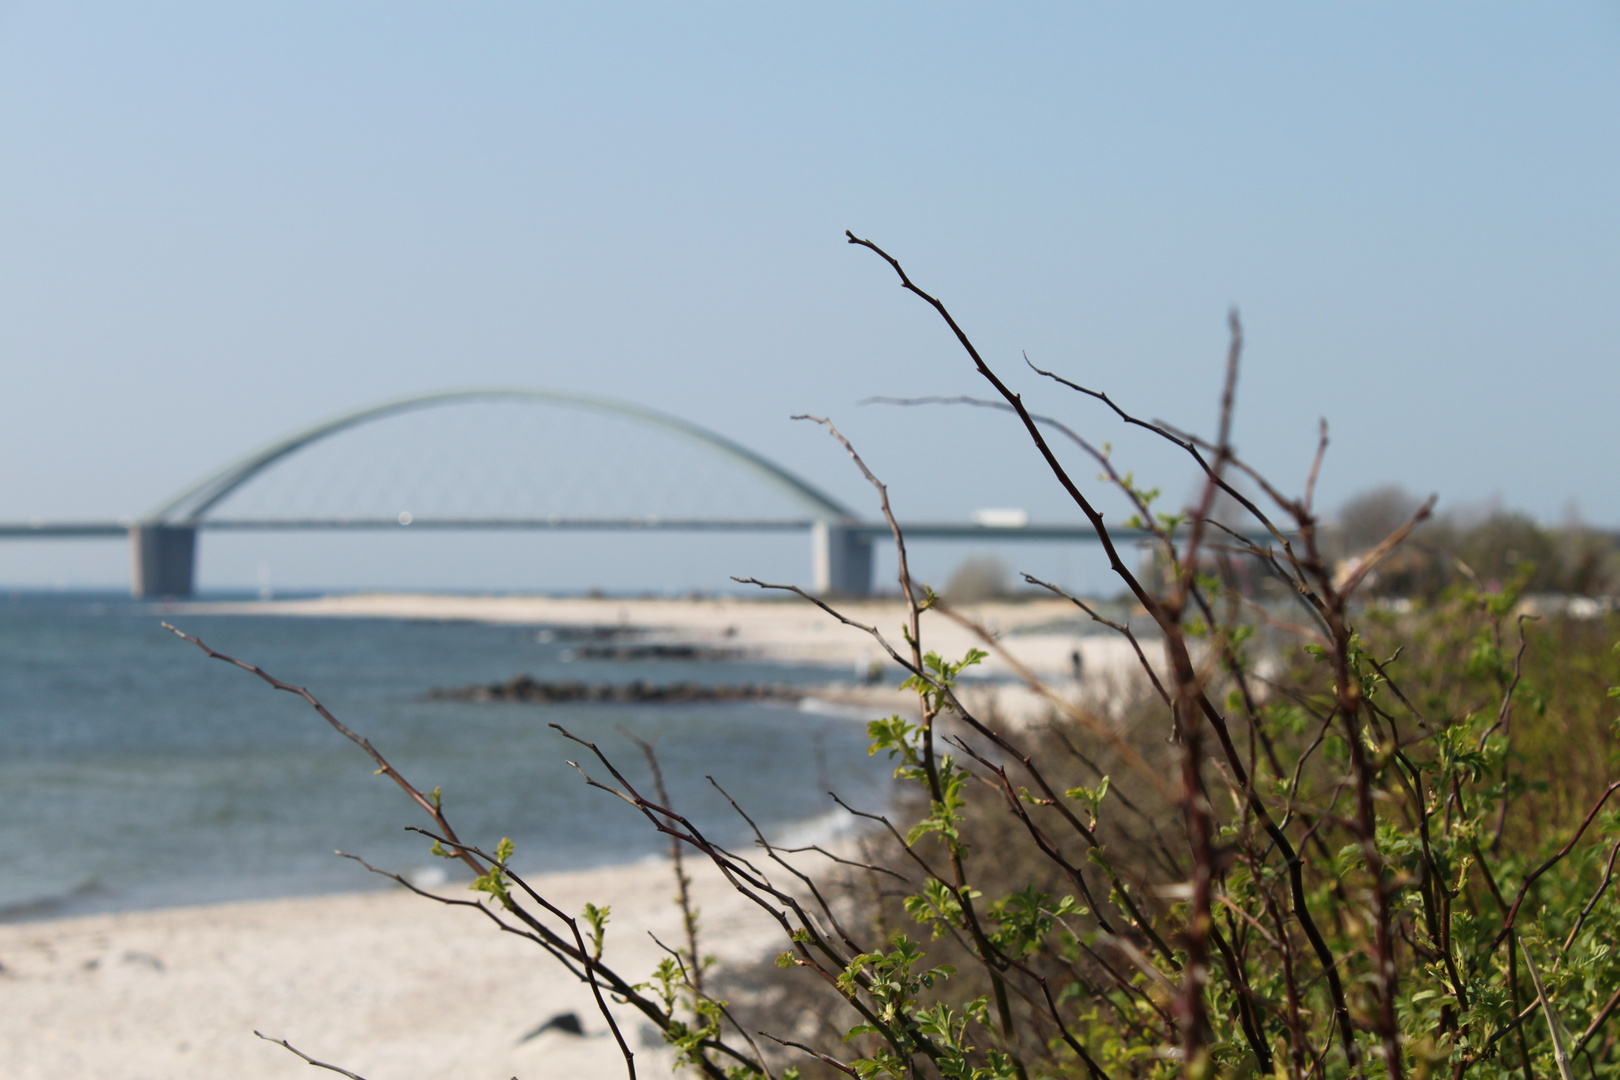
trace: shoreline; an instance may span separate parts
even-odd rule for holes
[[[304,1062],[254,1037],[253,1029],[372,1078],[520,1076],[527,1080],[622,1073],[622,1061],[587,988],[530,942],[501,931],[476,909],[441,905],[397,887],[378,891],[145,910],[0,925],[0,1057],[17,1080],[80,1075],[257,1080],[302,1075]],[[670,942],[680,935],[673,871],[667,858],[538,876],[530,884],[564,910],[578,913],[586,902],[612,905],[605,959],[627,978],[644,979],[662,956],[647,930]],[[767,954],[781,932],[757,907],[731,890],[710,866],[687,860],[708,934],[703,946],[725,965]],[[652,1028],[623,1007],[614,1009],[644,1077],[668,1076],[670,1058]],[[545,1019],[571,1010],[583,1021],[584,1037],[555,1032],[519,1041]],[[448,898],[471,897],[460,882],[431,890]]]
[[[354,882],[340,887],[297,887],[299,879],[283,878],[259,893],[245,892],[234,896],[178,900],[181,890],[164,889],[157,900],[149,890],[137,889],[130,904],[74,910],[71,905],[86,889],[82,884],[60,892],[23,900],[0,911],[0,981],[9,973],[4,951],[7,933],[30,927],[64,927],[91,920],[111,920],[144,916],[182,916],[187,912],[373,896],[403,892],[403,887],[385,876],[375,874],[356,864]],[[624,856],[586,857],[577,865],[571,858],[550,869],[525,868],[520,858],[512,867],[528,881],[567,881],[599,875],[612,879],[622,874],[633,876],[655,866],[673,882],[670,859],[661,852],[641,852]],[[835,848],[864,831],[844,810],[828,807],[807,816],[768,825],[773,843],[779,847],[823,846]],[[378,868],[398,873],[412,885],[429,892],[457,893],[472,880],[460,867],[447,876],[441,866],[385,864]],[[808,700],[823,716],[850,708]]]
[[[303,1061],[252,1036],[254,1029],[371,1079],[620,1076],[624,1065],[589,992],[531,942],[499,930],[474,908],[443,906],[381,881],[378,889],[36,918],[0,924],[0,1058],[16,1080],[84,1075],[183,1080],[228,1076],[254,1080],[305,1075]],[[887,660],[876,685],[863,682],[882,653],[867,633],[837,622],[809,603],[733,599],[669,600],[358,594],[302,600],[165,605],[163,615],[227,615],[463,621],[543,628],[604,628],[640,642],[679,644],[785,663],[842,667],[851,681],[810,686],[796,708],[861,721],[915,708],[915,696],[898,690],[900,667]],[[645,980],[664,956],[647,931],[670,943],[682,935],[673,874],[666,858],[538,874],[530,882],[563,910],[578,914],[586,902],[612,905],[606,960],[629,980]],[[1077,632],[1076,610],[1062,600],[964,605],[961,610],[1063,694],[1106,695],[1121,667],[1135,668],[1128,643],[1114,636]],[[772,955],[783,947],[779,927],[703,862],[687,861],[707,934],[703,946],[725,966]],[[1014,679],[1016,668],[995,652],[961,691],[970,708],[1010,729],[1044,714],[1046,704]],[[658,1035],[626,1009],[617,1010],[644,1080],[668,1077],[671,1058]],[[924,647],[952,657],[984,644],[974,632],[934,612],[924,615]],[[893,600],[851,603],[848,617],[884,628],[898,644],[905,606]],[[569,1011],[585,1024],[582,1038],[556,1030],[523,1042],[541,1022]],[[454,899],[474,898],[456,879],[431,890]],[[827,820],[816,817],[800,825],[826,844]],[[1085,681],[1071,679],[1073,653],[1084,654]]]
[[[291,600],[177,602],[165,610],[174,614],[457,621],[556,628],[613,628],[641,633],[651,642],[703,649],[720,649],[779,663],[840,667],[864,676],[876,664],[886,683],[899,681],[901,671],[867,631],[841,623],[808,602],[792,597],[625,598],[555,597],[536,595],[458,595],[400,592],[364,592]],[[974,631],[938,613],[926,611],[922,617],[924,647],[948,657],[961,657],[971,648],[986,648],[990,654],[976,670],[991,679],[1015,679],[1016,670],[999,651],[1004,648],[1041,679],[1059,682],[1071,680],[1074,654],[1079,653],[1086,673],[1110,673],[1135,669],[1136,659],[1127,640],[1091,622],[1066,599],[1037,597],[957,605],[955,610],[987,631],[996,642],[990,646]],[[899,598],[838,601],[833,606],[853,621],[880,628],[891,645],[904,649],[901,629],[907,608]]]

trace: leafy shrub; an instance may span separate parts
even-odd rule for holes
[[[1025,671],[1053,712],[1045,728],[1017,730],[965,706],[956,683],[986,652],[942,658],[924,640],[934,619],[956,619],[1023,673],[1002,643],[910,578],[902,530],[893,526],[907,615],[897,638],[864,628],[907,673],[918,711],[871,724],[872,752],[889,757],[904,791],[893,818],[849,808],[872,826],[864,854],[826,852],[845,886],[833,889],[761,835],[753,859],[722,849],[662,799],[639,792],[600,748],[586,743],[585,782],[622,799],[776,917],[786,933],[772,1011],[739,1012],[703,983],[696,939],[643,983],[604,964],[602,912],[562,913],[506,865],[507,848],[488,852],[458,839],[435,797],[412,789],[365,740],[349,732],[432,818],[434,850],[467,864],[482,895],[462,903],[532,940],[593,988],[606,1021],[630,1009],[658,1026],[689,1068],[714,1079],[811,1071],[868,1078],[1211,1077],[1485,1076],[1611,1076],[1620,1071],[1620,1032],[1610,1028],[1620,997],[1620,908],[1610,887],[1619,841],[1611,625],[1540,625],[1511,616],[1530,574],[1467,582],[1404,616],[1355,606],[1356,589],[1428,514],[1432,499],[1380,540],[1352,571],[1337,570],[1313,505],[1314,466],[1302,495],[1286,495],[1235,454],[1230,436],[1242,336],[1234,315],[1218,436],[1208,441],[1135,416],[1097,390],[1048,376],[1188,453],[1206,478],[1197,502],[1183,514],[1163,514],[1102,449],[1054,419],[1031,415],[946,310],[881,249],[850,235],[889,263],[905,287],[934,308],[999,398],[983,403],[1012,412],[1056,481],[1093,525],[1119,579],[1157,628],[1145,641],[1116,622],[1141,657],[1143,694],[1125,725],[1096,715]],[[1077,445],[1130,502],[1156,551],[1151,573],[1138,574],[1049,437]],[[1277,582],[1288,606],[1254,604],[1247,593],[1256,567]],[[1211,517],[1223,501],[1243,508],[1250,528],[1230,528]],[[812,989],[837,1008],[782,1015]],[[829,423],[875,491],[887,517],[887,490]],[[1264,493],[1265,510],[1231,479]]]

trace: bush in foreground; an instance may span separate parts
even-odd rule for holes
[[[781,924],[788,1004],[812,989],[832,1006],[800,1016],[735,1010],[706,983],[695,933],[650,979],[604,964],[605,913],[560,911],[508,867],[509,844],[484,849],[457,837],[434,794],[417,790],[303,690],[261,677],[306,698],[428,814],[434,852],[462,861],[475,874],[475,899],[441,897],[525,935],[590,987],[635,1076],[617,1017],[634,1012],[657,1026],[688,1068],[714,1079],[813,1072],[861,1077],[1034,1078],[1318,1076],[1599,1077],[1620,1071],[1612,1014],[1620,1007],[1619,909],[1609,888],[1620,841],[1614,796],[1613,655],[1591,628],[1543,627],[1513,616],[1520,581],[1469,583],[1415,614],[1370,616],[1352,604],[1358,588],[1429,514],[1432,500],[1380,538],[1351,570],[1337,572],[1312,501],[1326,433],[1301,495],[1282,492],[1235,453],[1231,433],[1242,334],[1234,316],[1217,436],[1207,440],[1134,415],[1097,390],[1036,370],[1185,452],[1204,476],[1198,500],[1183,513],[1163,514],[1102,449],[1056,420],[1031,414],[945,309],[880,248],[854,235],[940,316],[996,396],[980,403],[1010,412],[1062,489],[1092,524],[1118,578],[1157,629],[1146,641],[1110,622],[1138,648],[1145,694],[1128,726],[1097,715],[1030,673],[1025,680],[1053,711],[1046,729],[1013,731],[963,704],[957,680],[987,652],[942,658],[924,640],[933,619],[956,619],[1022,672],[1002,643],[910,578],[902,530],[893,528],[908,616],[897,637],[862,626],[906,673],[919,709],[871,724],[872,751],[892,758],[912,812],[901,821],[849,808],[872,826],[865,854],[780,851],[761,835],[750,859],[718,846],[658,794],[638,790],[602,749],[562,732],[585,750],[584,782],[626,801],[691,857],[706,859]],[[1155,550],[1150,571],[1134,571],[1087,491],[1062,462],[1057,447],[1076,447],[1132,505]],[[1251,601],[1257,571],[1281,584],[1287,608]],[[886,489],[832,425],[819,420],[845,446],[889,515]],[[789,586],[752,584],[795,592],[848,624],[832,604]],[[813,874],[804,858],[832,857]]]

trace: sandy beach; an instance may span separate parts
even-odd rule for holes
[[[871,635],[798,598],[616,598],[388,593],[357,593],[307,599],[175,604],[174,613],[466,621],[559,627],[618,627],[642,629],[651,640],[719,647],[778,662],[821,665],[863,674],[876,664],[884,669],[878,685],[829,687],[817,695],[830,703],[872,707],[878,711],[906,711],[914,699],[892,689],[903,675]],[[999,681],[967,690],[973,708],[992,707],[1005,721],[1022,722],[1044,715],[1049,705],[1017,683],[1013,659],[1043,680],[1072,690],[1073,657],[1079,652],[1091,695],[1106,695],[1117,681],[1133,678],[1138,662],[1127,640],[1090,622],[1068,600],[1033,598],[960,605],[956,611],[992,636],[994,646],[969,627],[931,610],[922,616],[923,646],[950,659],[978,646],[991,653],[973,673]],[[892,646],[905,651],[902,629],[907,609],[898,599],[840,601],[834,606],[849,620],[879,629]],[[1144,641],[1150,659],[1157,664],[1158,650]],[[1076,625],[1103,631],[1077,635]]]
[[[382,892],[151,911],[0,926],[0,1073],[13,1080],[96,1077],[102,1080],[268,1080],[312,1075],[303,1061],[252,1034],[256,1029],[372,1080],[623,1077],[622,1059],[586,988],[528,941],[503,933],[473,909],[445,907],[397,888]],[[651,862],[537,878],[539,890],[565,911],[579,912],[586,902],[613,905],[605,959],[628,977],[645,978],[661,956],[648,931],[671,943],[680,940],[673,879],[667,862]],[[774,950],[780,930],[702,865],[693,869],[707,935],[703,946],[726,962]],[[669,1057],[652,1027],[622,1006],[617,1009],[643,1078],[669,1076]],[[523,1043],[519,1040],[545,1020],[568,1010],[583,1020],[583,1037],[551,1031]],[[457,884],[437,890],[448,897],[469,895]]]
[[[256,1029],[369,1079],[621,1077],[623,1065],[587,990],[528,941],[502,933],[474,909],[444,907],[395,888],[385,891],[178,908],[0,925],[0,1074],[16,1080],[90,1076],[111,1080],[304,1077],[308,1066],[281,1048],[253,1037]],[[302,600],[174,605],[173,613],[475,621],[521,625],[636,628],[644,638],[714,646],[770,660],[841,668],[838,679],[800,707],[831,708],[855,722],[915,703],[894,689],[900,670],[890,663],[875,686],[851,678],[883,657],[870,636],[801,601],[362,594]],[[1067,694],[1102,695],[1136,663],[1128,644],[1116,635],[1079,635],[1068,603],[1041,600],[973,605],[962,610],[1025,664]],[[668,864],[649,862],[538,878],[542,890],[563,909],[578,913],[586,902],[613,905],[606,959],[628,977],[645,978],[662,955],[646,931],[675,942],[680,928]],[[701,865],[696,887],[711,950],[724,965],[778,950],[779,928]],[[1008,659],[995,650],[982,669],[993,677],[965,691],[975,711],[992,704],[1002,724],[1043,715],[1047,706],[1016,681]],[[668,1076],[670,1060],[653,1028],[621,1009],[641,1077]],[[924,621],[925,646],[954,657],[985,643],[971,630],[933,612]],[[882,627],[897,645],[905,611],[899,602],[863,601],[842,608],[850,619]],[[584,1037],[553,1031],[520,1041],[545,1019],[572,1011],[585,1023]],[[1082,690],[1072,679],[1074,652],[1081,652],[1086,676]]]
[[[186,603],[174,606],[177,613],[451,620],[555,626],[643,628],[682,641],[720,644],[783,662],[844,666],[881,656],[881,649],[865,631],[842,624],[812,604],[796,598],[617,598],[389,593],[355,593],[307,599],[225,603]],[[1046,675],[1066,672],[1077,637],[1071,632],[1040,632],[1046,628],[1085,617],[1068,601],[1045,598],[961,605],[958,612],[1014,645],[1020,660]],[[879,628],[893,645],[904,648],[900,633],[906,609],[898,600],[855,600],[833,605],[851,620]],[[956,656],[983,642],[974,632],[933,611],[922,616],[925,647]],[[1006,671],[1002,658],[992,656],[984,666],[991,671]],[[1087,648],[1113,643],[1112,637],[1084,641]]]

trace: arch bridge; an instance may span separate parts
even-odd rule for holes
[[[129,538],[133,597],[188,597],[193,593],[200,531],[393,530],[501,530],[800,531],[811,535],[812,587],[820,594],[866,595],[872,591],[872,541],[890,534],[886,523],[861,520],[852,510],[780,464],[705,427],[661,411],[619,400],[540,389],[501,388],[453,390],[392,400],[338,416],[293,433],[221,467],[134,521],[0,523],[0,538]],[[793,506],[796,516],[738,518],[691,516],[566,516],[555,514],[520,516],[331,516],[231,517],[221,512],[227,499],[274,467],[332,437],[397,415],[477,403],[541,404],[614,418],[672,435],[753,476]],[[917,523],[905,525],[908,538],[966,539],[1093,540],[1090,528],[1082,525],[1033,525],[1014,514],[962,523]]]

